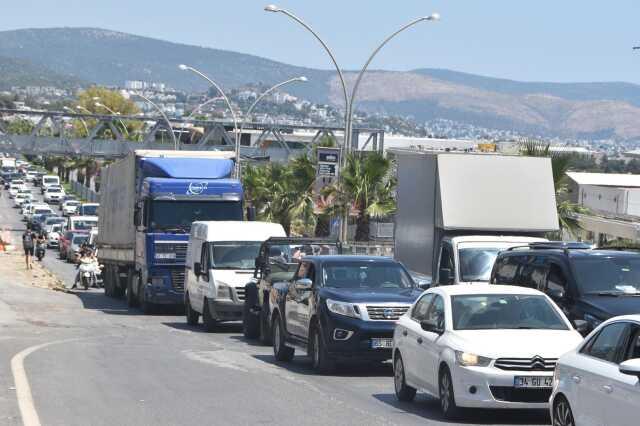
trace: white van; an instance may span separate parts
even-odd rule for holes
[[[59,176],[55,175],[43,175],[41,179],[41,192],[44,194],[46,188],[50,186],[60,186],[60,180]]]
[[[256,260],[262,242],[272,237],[285,237],[286,233],[280,224],[261,222],[210,221],[208,222],[194,222],[192,226],[187,250],[186,265],[185,307],[188,324],[196,324],[201,314],[206,331],[213,331],[218,321],[242,321],[245,286],[252,278]]]
[[[73,231],[88,232],[93,229],[98,227],[98,217],[94,216],[72,216],[68,218],[67,231]]]

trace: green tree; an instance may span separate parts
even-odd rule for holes
[[[77,105],[81,107],[79,112],[87,110],[94,114],[110,115],[112,114],[109,110],[113,111],[123,116],[136,116],[140,111],[134,102],[124,97],[120,92],[96,86],[93,86],[78,94]],[[138,134],[144,123],[138,121],[124,120],[114,120],[114,124],[123,134],[123,136]],[[74,120],[74,128],[77,136],[86,136],[86,131],[80,120]],[[98,136],[105,139],[111,138],[114,136],[110,130],[104,129]],[[96,125],[98,121],[91,119],[86,120],[86,124],[90,128]],[[109,109],[96,105],[99,104],[104,105]]]
[[[355,241],[367,241],[369,237],[369,223],[371,218],[386,218],[395,212],[396,206],[394,195],[397,180],[393,174],[392,162],[382,154],[376,152],[359,154],[350,154],[346,156],[345,165],[341,171],[341,177],[339,181],[322,191],[329,201],[324,213],[334,217],[355,216],[356,224]]]
[[[578,219],[578,214],[588,214],[590,210],[567,199],[568,185],[566,174],[575,158],[580,156],[576,154],[563,152],[555,152],[550,150],[550,144],[544,143],[540,141],[529,139],[520,144],[520,151],[521,155],[533,157],[549,157],[551,160],[553,179],[556,196],[557,210],[560,232],[556,235],[550,236],[554,238],[562,237],[563,230],[570,235],[575,237],[582,227]]]
[[[22,118],[18,118],[9,122],[6,127],[6,129],[9,134],[22,135],[27,135],[31,133],[34,128],[34,124],[30,121]]]

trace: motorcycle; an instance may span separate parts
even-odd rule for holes
[[[75,284],[80,284],[84,290],[88,290],[89,287],[98,287],[102,281],[100,278],[102,265],[100,265],[94,257],[81,257],[77,266],[78,272],[76,277]]]
[[[45,243],[39,242],[36,245],[36,247],[35,254],[39,262],[40,261],[41,261],[45,255],[46,252]]]

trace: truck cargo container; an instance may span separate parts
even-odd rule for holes
[[[140,305],[146,313],[156,305],[182,305],[185,277],[185,262],[190,226],[195,221],[243,221],[243,193],[241,184],[238,180],[230,179],[234,166],[233,153],[208,151],[165,151],[137,150],[103,170],[98,224],[99,234],[96,242],[100,261],[105,265],[104,274],[105,293],[109,296],[119,297],[125,295],[130,306]]]
[[[395,216],[395,245],[394,256],[411,270],[432,277],[432,284],[437,285],[488,281],[497,253],[510,247],[543,241],[546,233],[559,230],[554,186],[550,159],[520,156],[393,150],[397,163],[397,212]]]

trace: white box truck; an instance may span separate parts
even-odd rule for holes
[[[408,150],[391,150],[397,161],[397,211],[395,217],[395,257],[411,270],[431,277],[433,285],[459,284],[488,281],[497,253],[508,248],[545,240],[545,233],[559,230],[551,164],[550,159],[508,155],[431,152]]]

